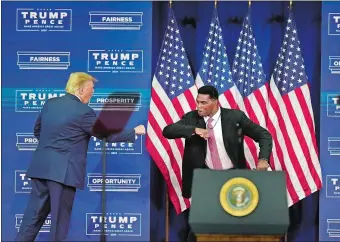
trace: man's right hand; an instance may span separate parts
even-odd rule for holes
[[[195,133],[201,137],[205,139],[207,139],[209,137],[209,133],[207,129],[197,128],[195,128]]]
[[[136,136],[137,135],[144,135],[146,131],[145,132],[145,128],[144,125],[138,125],[138,126],[134,128]]]

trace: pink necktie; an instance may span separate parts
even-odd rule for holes
[[[217,145],[216,141],[212,124],[213,118],[209,118],[208,120],[208,124],[207,125],[209,129],[208,128],[209,135],[208,142],[211,158],[213,169],[220,170],[224,169],[223,168],[221,164],[221,163],[217,147]]]

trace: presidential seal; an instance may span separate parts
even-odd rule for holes
[[[254,183],[249,180],[245,178],[240,177],[236,177],[227,181],[222,187],[220,191],[220,201],[221,205],[226,212],[234,216],[240,217],[248,215],[254,211],[258,204],[259,198],[259,194],[257,189]]]

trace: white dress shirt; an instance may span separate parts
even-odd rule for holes
[[[216,140],[218,153],[219,155],[223,170],[226,170],[234,167],[227,153],[224,145],[222,129],[221,116],[221,109],[219,108],[215,115],[212,117],[213,119],[212,123],[214,135]],[[210,151],[209,148],[209,144],[207,144],[206,165],[211,169],[213,169],[213,165],[211,159]],[[208,124],[208,119],[211,117],[204,117],[204,120],[206,124],[206,127]],[[207,142],[209,142],[209,138],[208,137]]]
[[[81,98],[75,94],[74,95],[82,102]]]

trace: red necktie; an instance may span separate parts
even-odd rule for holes
[[[215,127],[212,125],[213,118],[209,118],[208,121],[208,125],[207,123],[209,135],[208,142],[211,159],[213,167],[213,169],[218,170],[222,170],[223,168],[220,159],[217,147],[217,145],[215,137],[213,128]]]

